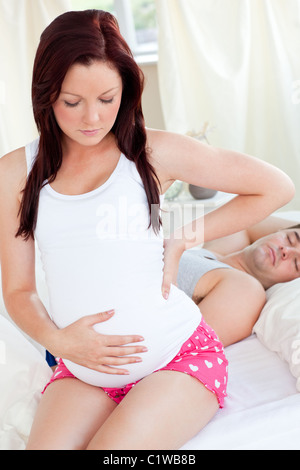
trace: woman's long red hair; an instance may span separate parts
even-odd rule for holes
[[[146,133],[141,104],[141,100],[144,84],[144,76],[134,59],[130,49],[120,33],[117,21],[114,16],[101,10],[87,10],[83,11],[71,11],[58,16],[42,33],[34,64],[32,84],[32,101],[34,117],[40,136],[38,152],[24,189],[20,209],[20,223],[16,236],[22,236],[26,239],[33,237],[37,219],[39,195],[41,189],[47,182],[51,183],[55,178],[62,162],[61,131],[56,121],[52,107],[59,95],[64,78],[69,68],[75,63],[89,65],[95,60],[109,62],[117,69],[122,79],[123,93],[119,112],[112,131],[115,135],[117,144],[120,150],[127,158],[135,163],[145,188],[149,210],[150,224],[157,233],[161,224],[158,210],[152,210],[159,207],[159,184],[156,174],[147,157]]]

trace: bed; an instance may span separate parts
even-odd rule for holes
[[[267,292],[267,302],[250,337],[226,349],[229,365],[228,397],[225,402],[225,406],[201,432],[183,446],[182,450],[289,450],[300,450],[300,283],[300,279],[291,282],[274,286]],[[45,351],[21,332],[9,319],[1,297],[0,307],[0,450],[21,450],[25,448],[33,419],[42,391],[52,372],[45,360]],[[37,285],[41,297],[47,306],[47,296],[41,267],[37,259]]]

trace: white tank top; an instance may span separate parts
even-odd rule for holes
[[[43,187],[40,194],[35,238],[39,247],[49,293],[49,314],[58,328],[63,328],[84,316],[112,309],[116,310],[114,316],[107,321],[95,325],[95,330],[104,334],[115,335],[134,334],[144,336],[148,352],[141,354],[143,362],[126,365],[131,375],[113,375],[97,372],[66,360],[65,364],[74,375],[83,381],[93,385],[107,387],[120,387],[140,379],[167,364],[179,351],[182,345],[192,334],[202,319],[199,309],[187,295],[172,284],[168,301],[164,299],[161,292],[163,261],[163,232],[158,235],[150,228],[146,195],[141,179],[134,163],[121,154],[117,167],[107,181],[95,190],[79,195],[66,195],[56,192],[48,183]],[[34,161],[38,146],[38,139],[26,146],[26,154],[28,174]]]

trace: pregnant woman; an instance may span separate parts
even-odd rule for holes
[[[181,255],[187,248],[243,229],[259,221],[292,198],[295,189],[289,178],[279,170],[252,157],[207,146],[187,137],[145,128],[141,106],[143,78],[113,16],[97,9],[80,12],[68,12],[55,19],[42,34],[34,65],[32,89],[33,111],[39,133],[39,139],[1,158],[0,173],[1,258],[4,297],[9,314],[22,329],[60,359],[50,383],[46,384],[28,442],[28,449],[177,449],[202,429],[224,403],[227,380],[227,364],[222,345],[213,331],[204,322],[198,307],[173,284]],[[237,194],[236,198],[205,218],[204,238],[201,219],[163,241],[159,210],[164,193],[175,179]],[[35,284],[35,241],[39,246],[49,292],[48,312],[38,297]]]

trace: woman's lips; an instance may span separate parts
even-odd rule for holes
[[[93,136],[97,135],[100,130],[101,129],[96,129],[94,130],[81,130],[80,132],[84,134],[86,136]]]

